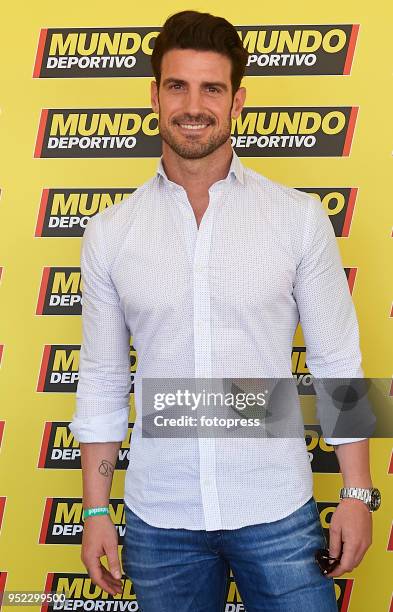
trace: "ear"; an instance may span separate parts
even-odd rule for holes
[[[156,82],[155,80],[151,82],[151,104],[152,108],[155,113],[159,113],[158,89],[158,87]]]
[[[235,93],[232,105],[231,113],[231,117],[235,119],[239,116],[244,106],[245,101],[246,97],[246,88],[244,87],[240,87]]]

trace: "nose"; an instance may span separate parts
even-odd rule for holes
[[[189,88],[184,100],[184,111],[192,115],[196,115],[202,112],[203,108],[201,93],[198,88]]]

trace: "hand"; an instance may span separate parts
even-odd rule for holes
[[[121,578],[121,570],[118,549],[118,537],[116,529],[109,515],[97,515],[86,518],[83,531],[81,559],[86,568],[93,583],[100,587],[105,591],[112,595],[120,594],[123,590]],[[108,563],[109,571],[102,564],[99,558],[106,555]]]
[[[340,563],[335,569],[326,575],[326,577],[337,577],[352,570],[357,567],[371,544],[372,540],[372,513],[363,501],[353,498],[346,498],[341,500],[333,514],[329,530],[329,554],[334,557],[339,557],[342,547],[342,554]]]

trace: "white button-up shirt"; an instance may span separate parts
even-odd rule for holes
[[[124,441],[128,429],[130,380],[130,333],[139,359],[134,380],[136,417],[132,435],[124,498],[127,505],[146,522],[159,527],[215,530],[235,528],[284,518],[305,503],[313,493],[312,472],[304,438],[201,438],[148,438],[141,436],[141,378],[291,377],[291,352],[294,333],[300,320],[306,344],[308,369],[316,377],[362,377],[357,320],[331,222],[321,203],[303,192],[281,185],[242,165],[234,151],[229,174],[209,188],[209,204],[199,227],[184,188],[168,179],[160,159],[157,174],[121,203],[104,210],[89,220],[83,237],[81,261],[83,307],[82,312],[83,334],[75,412],[69,428],[79,442]],[[354,442],[354,438],[324,438],[329,443]]]

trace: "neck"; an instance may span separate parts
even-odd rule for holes
[[[232,148],[229,138],[228,141],[209,155],[200,159],[185,159],[181,157],[176,153],[163,141],[163,153],[162,160],[165,171],[170,180],[182,186],[186,191],[190,199],[194,201],[199,199],[204,200],[208,197],[208,189],[216,182],[223,179],[227,176],[232,160]]]

